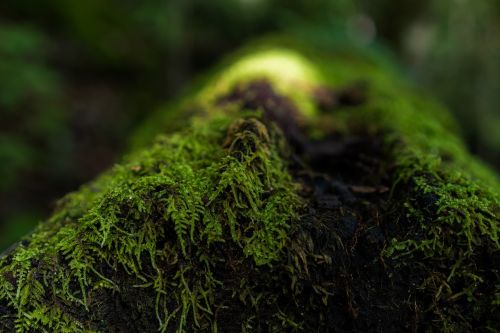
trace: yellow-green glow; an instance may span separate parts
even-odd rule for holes
[[[222,73],[205,89],[201,93],[201,98],[212,99],[227,93],[237,84],[241,82],[248,82],[254,79],[264,79],[269,80],[279,93],[288,96],[294,101],[305,117],[312,116],[315,112],[315,108],[313,102],[310,97],[310,88],[319,85],[322,81],[316,67],[303,56],[294,51],[286,49],[270,49],[244,57],[232,65]]]

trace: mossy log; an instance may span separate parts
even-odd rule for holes
[[[411,87],[394,68],[379,61],[345,50],[317,52],[275,43],[272,47],[254,45],[232,58],[197,90],[166,111],[158,113],[135,137],[133,153],[98,179],[61,199],[53,215],[30,235],[7,251],[0,260],[0,327],[2,332],[169,332],[192,331],[235,332],[311,332],[498,331],[500,312],[499,190],[497,177],[467,152],[447,111]],[[151,132],[158,136],[148,144]]]

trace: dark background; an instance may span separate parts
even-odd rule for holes
[[[283,32],[329,44],[341,39],[382,53],[401,64],[402,72],[439,99],[454,112],[470,150],[496,169],[500,169],[500,2],[495,0],[360,0],[354,1],[294,0],[160,0],[135,1],[129,0],[51,0],[1,0],[0,5],[0,250],[31,230],[35,224],[48,216],[56,200],[112,165],[130,144],[129,135],[149,114],[177,96],[196,74],[216,63],[223,56],[253,38],[269,33]]]

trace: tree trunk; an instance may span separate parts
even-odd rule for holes
[[[142,146],[96,180],[61,199],[53,215],[26,238],[5,253],[0,262],[0,327],[2,331],[95,332],[148,332],[205,331],[238,332],[426,331],[430,330],[459,331],[498,329],[500,315],[498,178],[467,153],[447,112],[414,90],[387,64],[347,49],[321,53],[273,43],[273,47],[260,45],[244,51],[197,91],[152,120],[135,137],[136,146]],[[149,144],[149,133],[161,134]]]

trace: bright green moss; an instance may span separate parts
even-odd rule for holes
[[[157,264],[181,259],[193,261],[191,249],[231,240],[240,246],[245,256],[253,259],[257,265],[267,264],[278,256],[284,243],[288,226],[295,213],[299,200],[278,150],[279,134],[271,133],[254,117],[244,120],[239,113],[213,111],[210,117],[197,120],[187,130],[168,137],[160,137],[152,148],[133,155],[96,181],[64,199],[55,215],[28,238],[29,245],[19,246],[13,255],[2,259],[0,298],[6,300],[17,311],[16,328],[20,331],[35,329],[65,330],[70,331],[86,329],[85,323],[69,315],[58,303],[87,309],[92,302],[89,298],[103,288],[119,291],[120,287],[102,272],[104,264],[114,271],[121,268],[141,282],[137,287],[152,288],[157,292],[157,315],[160,327],[165,331],[169,317],[180,314],[183,319],[177,326],[183,327],[186,321],[196,320],[210,312],[210,303],[207,298],[216,282],[207,275],[204,286],[185,286],[184,276],[190,269],[188,265],[174,276],[163,276]],[[177,313],[170,313],[163,305],[166,300],[175,296],[178,302]],[[259,133],[238,129],[242,123],[257,124]],[[173,237],[177,240],[166,249],[159,246],[160,240]],[[48,288],[58,301],[48,306],[45,297]],[[195,254],[201,262],[209,260],[209,254],[201,250]],[[143,272],[143,265],[150,265],[154,270],[150,275]],[[182,283],[172,291],[172,278]],[[234,132],[230,138],[226,136],[231,123]],[[205,275],[210,273],[210,264],[206,263]],[[261,194],[270,192],[264,201]],[[61,265],[61,259],[68,264]],[[75,291],[74,282],[79,286]]]
[[[134,153],[94,182],[65,197],[51,219],[43,224],[10,254],[1,258],[0,279],[0,299],[10,307],[18,331],[99,331],[99,296],[106,292],[120,293],[126,288],[148,290],[153,294],[156,323],[160,330],[193,328],[217,330],[217,323],[213,321],[216,291],[221,282],[214,277],[217,258],[213,253],[219,246],[232,244],[241,252],[240,256],[258,266],[269,266],[281,257],[292,221],[298,221],[302,201],[287,169],[287,149],[283,133],[273,125],[263,125],[260,112],[247,113],[237,107],[218,107],[217,97],[227,93],[239,83],[264,75],[283,94],[296,104],[306,128],[319,137],[335,132],[383,135],[393,173],[393,191],[405,190],[409,195],[391,200],[395,218],[410,221],[408,232],[395,237],[384,251],[385,256],[399,265],[422,264],[427,271],[437,270],[420,288],[437,300],[458,298],[464,295],[472,302],[477,302],[477,290],[486,273],[475,269],[474,262],[479,250],[498,251],[498,182],[494,175],[469,156],[454,130],[455,126],[444,110],[417,94],[395,77],[393,71],[358,57],[307,55],[307,59],[288,49],[273,49],[245,57],[188,100],[199,109],[192,121],[182,130],[168,136],[160,135],[151,147]],[[312,92],[318,85],[336,87],[350,84],[359,78],[368,82],[367,102],[362,106],[336,110],[335,114],[319,112]],[[436,305],[434,312],[441,316],[443,329],[453,330],[460,314],[452,304],[445,308]],[[432,199],[428,209],[411,198],[430,194]],[[126,274],[131,287],[114,278],[117,274]],[[283,315],[283,325],[301,327]],[[500,302],[497,294],[491,303],[494,312]],[[169,127],[164,124],[153,124],[154,132]],[[186,106],[182,104],[177,111],[181,113]],[[149,308],[139,301],[137,307]]]

